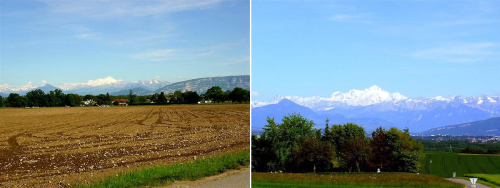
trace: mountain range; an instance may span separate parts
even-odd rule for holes
[[[287,113],[293,112],[293,110],[284,109],[280,110],[284,103],[291,107],[291,102],[299,106],[309,109],[311,111],[296,107],[292,109],[302,109],[299,112],[303,115],[315,121],[317,128],[323,128],[327,117],[331,123],[341,123],[352,122],[364,126],[369,132],[378,126],[387,127],[409,128],[411,133],[417,133],[442,126],[453,125],[477,121],[500,116],[500,96],[491,96],[484,95],[477,97],[471,97],[453,96],[446,98],[440,96],[436,97],[422,98],[409,98],[399,93],[389,93],[376,86],[362,90],[351,90],[345,93],[335,92],[329,98],[315,97],[278,96],[269,102],[252,101],[252,131],[258,131],[266,122],[265,120],[268,115],[279,119]]]
[[[6,84],[0,85],[0,94],[7,97],[9,93],[17,93],[23,95],[32,90],[41,89],[45,92],[57,89],[61,89],[64,93],[73,93],[82,95],[89,94],[94,94],[92,95],[109,93],[113,95],[129,95],[129,90],[133,90],[134,94],[141,95],[145,95],[152,94],[154,90],[158,93],[162,91],[173,92],[176,90],[187,91],[185,90],[196,91],[200,94],[206,92],[207,89],[213,86],[219,86],[225,90],[231,90],[236,87],[240,87],[249,90],[250,86],[250,78],[247,74],[242,76],[210,77],[193,79],[179,82],[171,83],[167,81],[155,79],[149,80],[141,80],[133,82],[128,82],[114,78],[110,76],[101,79],[91,80],[81,83],[66,83],[56,86],[48,84],[41,86],[35,86],[30,81],[27,85],[21,86],[10,86]]]
[[[500,117],[492,118],[484,120],[467,123],[455,125],[445,126],[437,128],[431,129],[422,133],[424,135],[447,135],[445,134],[452,135],[489,135],[496,136],[500,135]]]

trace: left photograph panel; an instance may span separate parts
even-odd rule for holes
[[[0,187],[250,187],[249,167],[250,153],[250,1],[195,0],[169,1],[71,1],[45,0],[22,1],[6,0],[0,3]]]

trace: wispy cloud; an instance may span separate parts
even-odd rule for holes
[[[495,55],[499,55],[498,53],[498,49],[494,49],[499,46],[495,43],[489,42],[483,42],[481,43],[470,43],[449,45],[442,47],[425,49],[414,52],[412,55],[418,58],[427,59],[439,60],[443,61],[461,63],[478,62]]]
[[[241,57],[239,58],[234,58],[222,61],[222,62],[217,63],[213,63],[212,66],[224,66],[237,64],[244,63],[248,63],[250,58],[248,57]]]
[[[99,38],[99,33],[82,33],[84,34],[80,34],[76,35],[76,38],[83,39],[99,39],[100,37]]]
[[[328,20],[336,22],[346,22],[363,23],[371,23],[370,21],[366,20],[366,18],[367,14],[338,14],[331,16],[327,17],[327,21]]]
[[[159,0],[133,1],[111,0],[74,1],[50,0],[40,0],[46,4],[51,12],[76,14],[84,17],[99,18],[132,17],[154,16],[172,12],[176,12],[197,9],[205,9],[217,4],[223,0],[206,0],[202,1],[198,0],[167,0],[169,1]]]
[[[453,20],[444,22],[432,23],[429,25],[436,26],[461,26],[472,25],[476,25],[491,24],[500,22],[498,20],[486,19],[468,20],[470,19],[463,19],[461,20]]]
[[[132,57],[140,60],[153,61],[163,61],[167,60],[172,57],[173,57],[173,52],[176,50],[172,49],[162,49],[160,50],[155,50],[138,54]]]

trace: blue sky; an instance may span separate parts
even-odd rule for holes
[[[291,96],[319,96],[326,97],[337,91],[345,92],[352,89],[363,89],[376,85],[390,92],[399,92],[408,97],[428,97],[457,95],[476,96],[483,94],[493,95],[500,94],[500,1],[271,1],[253,0],[252,8],[252,100],[268,100],[274,95]]]
[[[200,1],[196,0],[150,1],[59,1],[55,0],[25,1],[6,0],[1,2],[1,35],[0,84],[23,85],[31,81],[37,85],[43,84],[42,80],[55,85],[68,82],[81,82],[109,76],[126,81],[132,81],[153,79],[158,76],[165,80],[173,82],[193,78],[236,75],[248,75],[250,71],[249,64],[250,26],[249,1],[237,0],[216,0]]]

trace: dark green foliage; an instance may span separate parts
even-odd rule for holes
[[[460,151],[460,153],[464,153],[479,154],[499,154],[500,152],[500,151],[495,149],[491,149],[485,150],[486,149],[477,148],[469,146],[466,146],[465,148]]]
[[[218,103],[220,102],[224,102],[224,93],[220,86],[214,86],[207,90],[207,93],[206,91],[205,95],[208,99]]]
[[[133,91],[131,90],[129,90],[129,96],[128,94],[129,104],[133,104],[136,103],[137,100],[136,99],[137,95],[133,94]]]
[[[294,172],[339,171],[357,172],[366,171],[374,171],[379,167],[385,172],[418,172],[423,148],[422,144],[412,139],[408,129],[402,131],[396,128],[386,130],[379,128],[372,133],[373,138],[365,137],[365,132],[362,126],[351,123],[347,123],[343,125],[334,125],[330,127],[327,119],[324,132],[313,128],[315,123],[299,115],[291,114],[293,115],[284,116],[281,124],[275,124],[274,119],[268,118],[268,122],[259,138],[255,136],[252,139],[252,170],[259,172],[275,172],[279,171]]]
[[[314,122],[303,117],[299,114],[291,114],[291,115],[283,117],[281,124],[276,124],[274,120],[275,119],[267,118],[268,125],[265,126],[264,131],[258,139],[254,138],[252,144],[252,151],[253,163],[252,168],[257,171],[293,171],[295,166],[292,155],[291,156],[293,150],[301,147],[304,140],[314,137]]]
[[[372,139],[370,143],[371,151],[373,156],[371,158],[372,169],[380,168],[383,171],[393,171],[393,169],[391,169],[394,165],[392,148],[389,147],[388,143],[387,136],[384,129],[381,128],[383,127],[378,127],[372,134]]]
[[[163,104],[167,103],[167,100],[165,95],[162,91],[158,97],[158,100],[157,100],[159,104]]]
[[[4,107],[4,102],[3,101],[4,99],[1,95],[0,98],[0,107]]]
[[[24,107],[28,104],[25,103],[27,103],[25,98],[16,93],[10,93],[8,97],[7,96],[7,101],[10,107]]]
[[[66,105],[69,106],[74,107],[76,105],[74,96],[72,95],[74,94],[67,94],[66,97]]]
[[[190,104],[194,104],[198,103],[199,99],[199,94],[198,96],[197,92],[190,91],[186,91],[181,95],[183,95],[183,99],[184,98],[186,103]]]
[[[307,139],[303,141],[301,148],[296,148],[293,153],[294,162],[295,162],[297,166],[301,166],[302,168],[309,169],[305,171],[311,171],[316,172],[318,167],[323,168],[320,170],[324,171],[326,167],[332,166],[332,161],[335,156],[335,152],[333,147],[330,143],[326,141],[322,141],[317,138],[310,138],[312,139]]]
[[[28,106],[39,106],[37,107],[44,106],[48,106],[48,102],[44,92],[40,89],[35,89],[37,90],[33,90],[26,93],[26,97]]]

